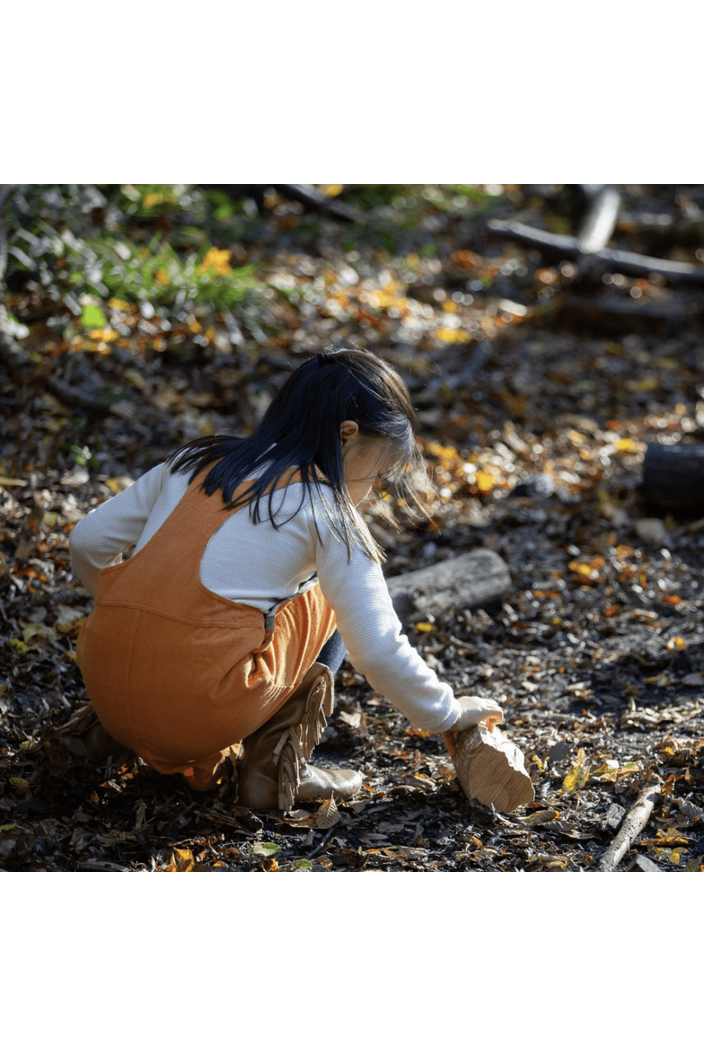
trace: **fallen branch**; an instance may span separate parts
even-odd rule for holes
[[[639,277],[647,277],[651,274],[659,274],[673,282],[689,282],[704,285],[704,268],[689,264],[670,261],[629,252],[603,248],[589,255],[591,261],[603,270]],[[562,259],[577,260],[584,255],[580,239],[574,236],[558,235],[536,229],[516,221],[493,219],[488,221],[487,228],[490,233],[561,255]]]
[[[222,191],[234,200],[244,197],[252,197],[261,215],[265,214],[264,201],[266,190],[270,187],[282,196],[298,202],[308,209],[329,214],[340,220],[355,223],[364,223],[364,215],[340,202],[323,194],[312,185],[285,184],[244,185],[240,184],[208,184],[199,186],[206,190],[210,189]]]
[[[21,347],[8,332],[6,310],[0,301],[0,360],[6,367],[11,377],[20,383],[32,380],[36,373],[36,367],[28,358]],[[74,407],[95,413],[106,414],[110,413],[115,401],[110,401],[88,395],[59,379],[47,378],[44,382],[45,388],[66,406]]]
[[[601,858],[599,865],[601,871],[613,871],[630,848],[634,840],[647,824],[660,792],[661,782],[658,777],[654,776],[649,779],[634,805],[628,813],[619,831],[607,850]]]

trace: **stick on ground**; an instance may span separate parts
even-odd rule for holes
[[[661,782],[659,778],[654,776],[647,783],[634,805],[628,813],[619,831],[600,861],[600,871],[613,871],[630,848],[634,840],[647,824],[660,792]]]

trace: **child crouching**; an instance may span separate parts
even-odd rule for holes
[[[182,773],[194,790],[214,787],[226,757],[238,759],[238,801],[256,809],[290,809],[297,803],[355,796],[363,778],[353,770],[324,770],[308,763],[333,706],[333,678],[347,650],[353,666],[416,727],[442,734],[452,754],[455,733],[481,721],[502,721],[502,709],[492,700],[456,696],[412,648],[393,609],[381,568],[382,555],[358,510],[380,478],[392,479],[412,499],[411,472],[423,464],[414,440],[415,417],[407,390],[398,374],[372,353],[346,350],[319,354],[294,371],[272,402],[259,428],[250,437],[214,436],[188,442],[125,491],[94,510],[76,526],[70,537],[73,572],[95,596],[95,606],[79,637],[76,654],[94,710],[108,733],[162,774]],[[122,562],[122,550],[135,543],[134,556]]]

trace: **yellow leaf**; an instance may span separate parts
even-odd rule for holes
[[[229,263],[232,253],[228,250],[220,250],[212,246],[207,252],[197,270],[199,275],[208,273],[217,275],[226,276],[231,275],[232,269]]]
[[[431,623],[422,621],[415,624],[414,630],[416,634],[425,633],[431,633],[437,631],[437,626]]]
[[[151,192],[144,196],[142,204],[143,208],[148,210],[164,201],[164,195],[160,192]]]
[[[630,437],[625,437],[616,441],[615,446],[618,451],[635,452],[644,452],[646,447],[645,444]]]
[[[179,848],[175,848],[171,860],[171,867],[167,871],[192,871],[194,867],[194,863],[193,852],[189,849]]]
[[[559,811],[552,809],[544,809],[533,813],[521,819],[524,824],[531,826],[543,824],[553,821],[559,817]]]
[[[456,328],[442,327],[437,330],[434,335],[435,339],[441,341],[448,343],[465,343],[471,340],[470,335],[461,330]]]
[[[476,483],[479,490],[485,493],[491,491],[494,481],[493,477],[490,473],[480,470],[476,471]]]
[[[22,778],[18,777],[10,777],[10,783],[19,791],[25,793],[30,790],[30,786],[29,782]]]
[[[577,765],[573,770],[568,773],[564,779],[562,787],[564,791],[571,792],[583,788],[589,777],[590,770],[589,766]]]
[[[155,277],[156,281],[162,284],[166,285],[170,283],[170,277],[166,271],[162,269],[158,269],[155,273]]]
[[[108,488],[115,494],[119,494],[134,483],[128,476],[121,476],[114,478],[110,478],[105,482]]]
[[[130,310],[130,304],[123,300],[116,298],[111,298],[108,302],[108,306],[114,309],[119,310],[126,311]]]
[[[686,649],[687,647],[685,640],[679,636],[673,636],[667,643],[666,648],[671,651],[677,651]]]
[[[598,578],[598,573],[586,563],[582,562],[570,562],[569,569],[581,575],[590,578]]]
[[[88,337],[99,342],[114,342],[119,336],[118,332],[110,328],[101,328],[88,331]]]
[[[611,782],[615,782],[617,778],[619,770],[619,764],[617,760],[611,759],[607,759],[591,774],[592,778],[605,783]]]
[[[658,838],[654,841],[655,845],[660,846],[672,846],[681,845],[686,846],[692,841],[685,837],[676,828],[670,827],[665,833],[661,830],[657,830],[657,834]]]

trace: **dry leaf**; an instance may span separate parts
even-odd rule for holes
[[[324,801],[314,816],[315,828],[323,830],[333,827],[340,820],[340,815],[333,793],[330,798]]]

